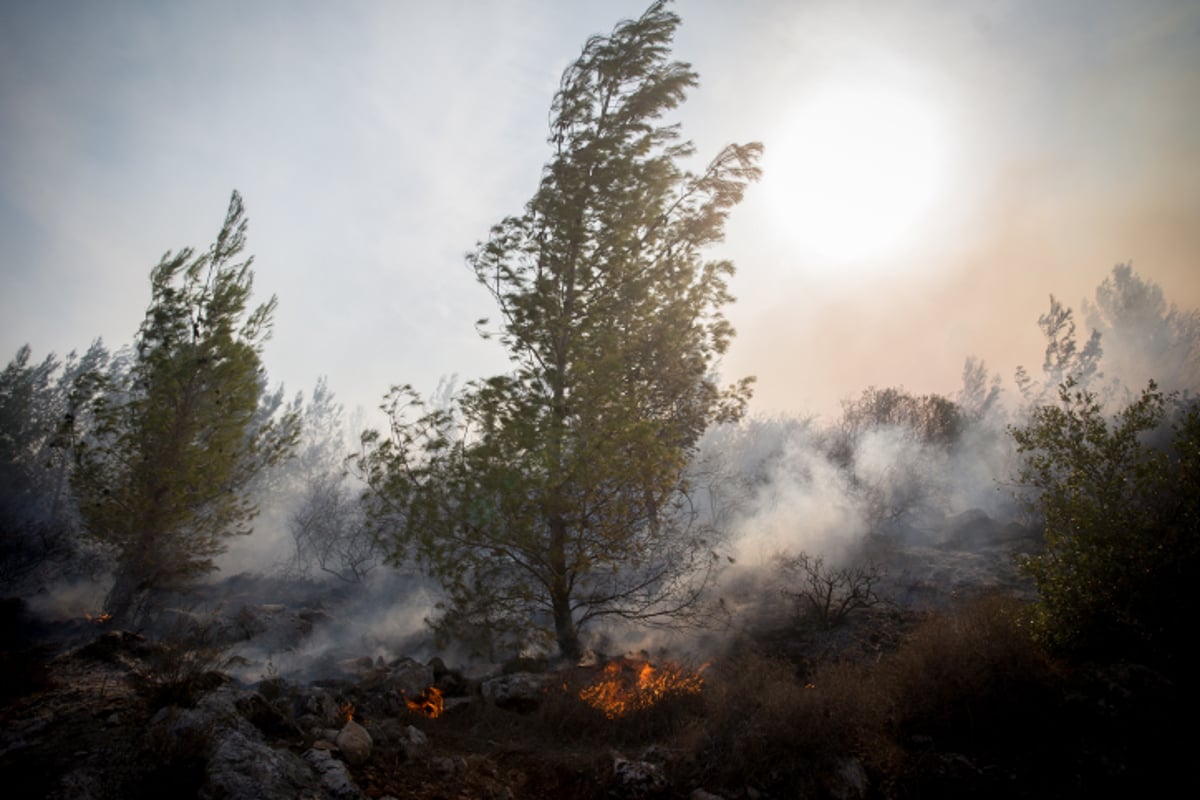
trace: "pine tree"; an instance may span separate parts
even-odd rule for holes
[[[297,435],[295,418],[263,419],[259,411],[266,381],[260,350],[270,330],[275,297],[247,312],[253,284],[252,259],[237,261],[244,247],[247,223],[240,195],[234,191],[221,232],[209,250],[198,255],[190,248],[165,255],[151,273],[152,300],[137,336],[132,364],[126,374],[114,378],[99,400],[92,435],[79,450],[75,484],[89,534],[112,550],[118,568],[106,609],[121,623],[137,622],[158,593],[181,589],[214,567],[213,558],[223,551],[227,537],[247,533],[256,510],[246,490],[259,471],[289,454]]]
[[[468,265],[499,306],[499,325],[484,334],[498,337],[515,367],[511,374],[468,385],[448,408],[430,410],[406,387],[391,394],[391,434],[368,436],[367,477],[376,490],[377,515],[403,554],[410,547],[449,592],[446,628],[545,628],[565,657],[579,655],[581,627],[610,616],[651,622],[675,619],[696,607],[712,563],[711,544],[688,509],[685,470],[701,435],[713,422],[740,417],[749,396],[751,378],[722,390],[714,372],[734,333],[720,309],[730,301],[731,262],[703,258],[703,248],[721,240],[726,217],[758,175],[759,144],[729,145],[698,175],[681,166],[694,149],[663,116],[678,107],[698,78],[688,64],[670,60],[670,44],[680,19],[658,1],[637,20],[622,22],[609,37],[592,37],[563,76],[551,108],[551,158],[523,214],[503,219],[468,258]]]

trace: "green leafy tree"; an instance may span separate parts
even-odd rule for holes
[[[112,377],[96,404],[94,430],[79,449],[75,483],[89,535],[112,550],[118,566],[106,608],[120,622],[137,622],[161,592],[182,589],[213,567],[213,558],[224,550],[227,537],[247,533],[256,509],[247,491],[251,481],[267,466],[288,455],[296,438],[295,416],[264,418],[261,407],[266,379],[261,362],[261,346],[269,333],[275,298],[248,311],[252,287],[251,259],[238,260],[244,247],[247,223],[240,195],[234,191],[223,226],[212,247],[199,255],[190,248],[165,255],[151,273],[152,300],[138,333],[132,362],[126,373]]]
[[[726,217],[758,174],[759,144],[729,145],[698,175],[681,166],[694,150],[663,117],[678,106],[698,78],[687,64],[670,60],[669,49],[679,18],[658,1],[637,20],[622,22],[609,37],[592,37],[564,74],[551,106],[551,158],[523,214],[503,219],[467,261],[500,310],[496,334],[514,363],[513,373],[465,386],[448,408],[430,409],[406,388],[392,393],[390,434],[368,437],[367,477],[377,494],[377,514],[403,554],[411,549],[448,590],[444,625],[547,630],[565,657],[580,653],[580,629],[595,620],[613,616],[646,622],[675,620],[696,607],[713,558],[710,537],[687,507],[686,468],[701,435],[712,422],[740,417],[750,392],[750,379],[722,390],[713,374],[734,333],[720,309],[730,301],[731,262],[703,259],[702,249],[721,240]]]
[[[1009,428],[1022,458],[1018,481],[1027,491],[1026,500],[1045,525],[1045,550],[1023,562],[1039,591],[1035,623],[1044,640],[1066,647],[1116,652],[1169,654],[1192,632],[1195,616],[1194,587],[1200,572],[1200,408],[1195,402],[1173,407],[1152,381],[1139,397],[1109,419],[1096,396],[1069,379],[1059,387],[1059,404],[1037,407],[1027,425]]]

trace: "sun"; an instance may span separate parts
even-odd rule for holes
[[[800,253],[842,265],[873,259],[905,244],[935,200],[945,181],[945,132],[935,109],[917,95],[875,85],[828,85],[809,94],[800,101],[778,140],[768,147],[764,162],[764,189],[770,186],[768,201],[779,232]]]

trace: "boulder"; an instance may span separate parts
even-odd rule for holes
[[[483,695],[500,707],[521,712],[531,711],[539,707],[542,701],[545,689],[553,679],[552,675],[536,673],[519,673],[496,676],[484,681],[481,686]]]
[[[394,688],[406,697],[415,697],[419,695],[428,687],[434,683],[434,668],[409,659],[402,659],[391,665],[388,679],[392,684]]]
[[[359,766],[369,760],[373,744],[370,734],[359,724],[351,720],[344,725],[335,738],[334,742],[348,763]]]
[[[319,777],[321,784],[335,800],[357,800],[363,796],[353,780],[345,764],[333,758],[331,753],[324,749],[314,748],[305,752],[303,759]]]
[[[665,770],[661,765],[649,761],[628,759],[614,752],[613,757],[613,777],[618,796],[632,798],[642,798],[655,797],[664,793],[670,787]]]

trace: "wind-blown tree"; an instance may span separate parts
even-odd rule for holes
[[[31,348],[23,345],[0,375],[0,583],[13,593],[33,592],[82,563],[78,516],[69,483],[72,464],[71,451],[76,438],[87,426],[83,420],[95,388],[95,378],[109,362],[108,352],[98,340],[79,358],[73,351],[61,362],[53,353],[37,364],[30,364]]]
[[[446,624],[550,630],[562,656],[580,654],[580,629],[603,617],[665,623],[695,609],[715,559],[710,534],[689,510],[685,472],[700,436],[711,423],[740,417],[750,394],[750,378],[722,390],[714,372],[734,333],[721,310],[730,297],[731,262],[703,258],[703,248],[721,240],[726,217],[758,174],[759,144],[729,145],[698,175],[681,166],[695,150],[663,116],[677,107],[698,78],[688,64],[670,60],[669,46],[680,19],[658,1],[637,20],[621,22],[609,37],[592,37],[564,74],[551,107],[551,158],[523,214],[503,219],[468,258],[468,264],[500,308],[499,325],[483,333],[499,337],[515,368],[511,374],[466,385],[449,409],[429,409],[406,387],[391,394],[389,434],[367,434],[364,472],[375,492],[376,518],[395,542],[398,558],[412,551],[447,590]]]
[[[264,418],[260,408],[267,379],[261,362],[261,346],[269,334],[275,298],[249,310],[253,278],[250,259],[238,260],[244,248],[247,223],[240,195],[234,191],[224,223],[212,247],[198,255],[190,248],[166,254],[151,273],[152,299],[136,338],[133,359],[127,372],[112,379],[95,404],[93,431],[78,449],[75,484],[88,533],[113,552],[117,567],[106,609],[120,622],[136,624],[161,592],[183,589],[214,567],[213,558],[224,550],[227,537],[247,533],[256,509],[247,492],[251,481],[267,466],[288,455],[296,438],[295,416]]]

